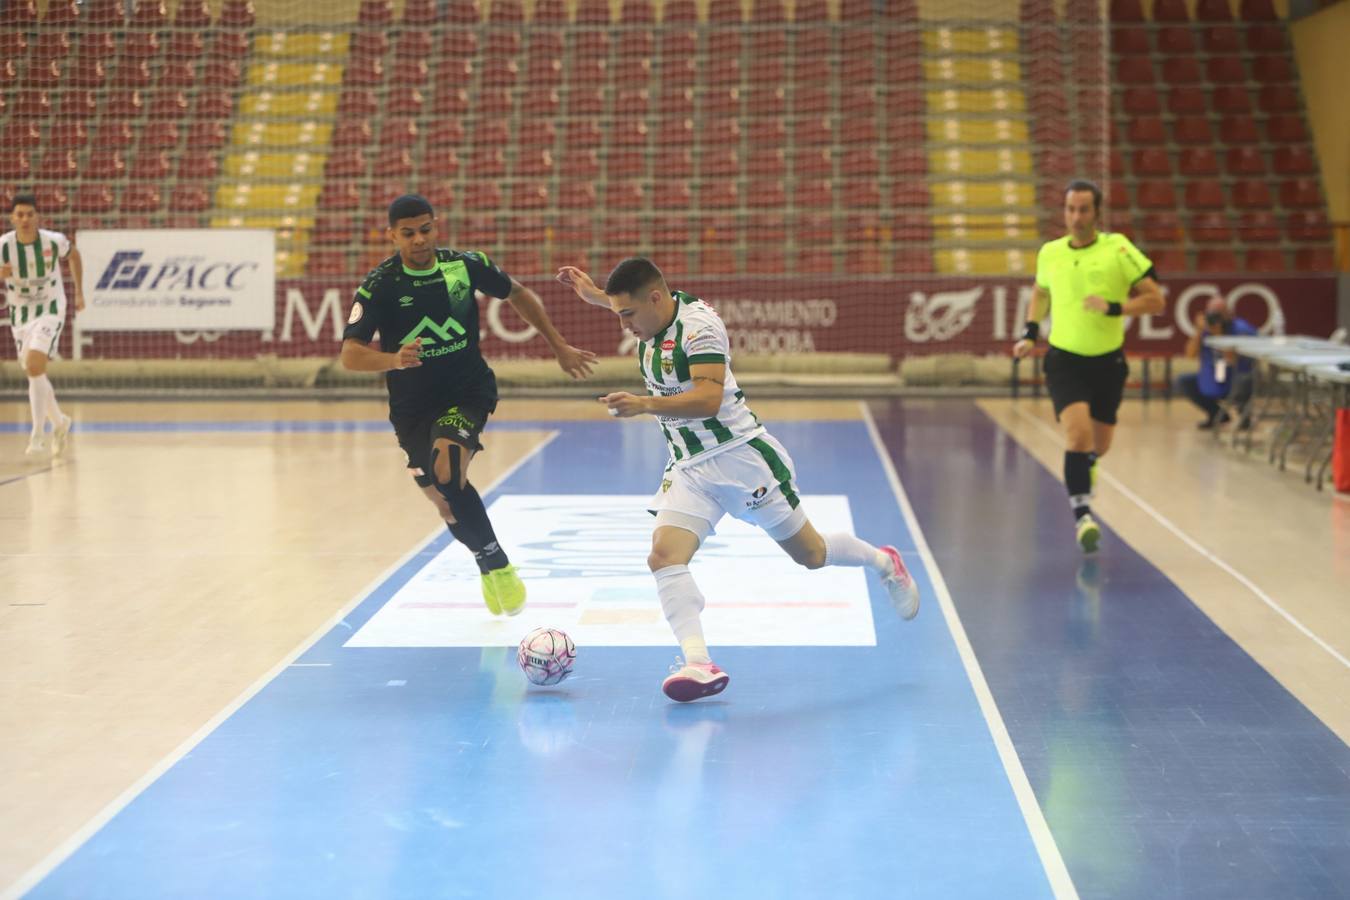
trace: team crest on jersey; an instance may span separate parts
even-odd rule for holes
[[[359,300],[353,303],[347,324],[355,324],[363,317],[363,306]]]
[[[671,486],[673,482],[669,479],[663,479],[660,490],[663,493],[667,492]]]
[[[661,367],[664,373],[668,375],[672,373],[674,368],[673,359],[664,357],[661,360]]]

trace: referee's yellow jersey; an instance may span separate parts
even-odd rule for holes
[[[1133,285],[1152,272],[1153,263],[1123,235],[1109,232],[1099,232],[1094,242],[1082,248],[1071,248],[1069,235],[1042,245],[1037,258],[1036,285],[1051,295],[1051,325],[1048,341],[1051,346],[1082,356],[1101,356],[1119,349],[1124,343],[1124,318],[1083,309],[1083,298],[1094,294],[1112,302],[1125,302]]]

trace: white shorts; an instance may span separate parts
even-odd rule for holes
[[[26,353],[31,350],[35,350],[51,358],[55,355],[64,322],[64,317],[53,315],[43,315],[36,318],[23,325],[12,326],[13,337],[19,362],[23,363]]]
[[[721,452],[706,460],[681,467],[670,465],[663,474],[663,481],[649,508],[658,515],[658,524],[679,524],[681,516],[690,516],[708,523],[708,529],[700,538],[711,532],[725,513],[759,527],[775,540],[784,540],[799,531],[805,521],[795,483],[795,466],[786,449],[772,436],[765,433],[747,443]],[[662,512],[678,515],[663,521]]]

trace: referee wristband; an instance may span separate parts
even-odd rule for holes
[[[1109,317],[1118,317],[1122,315],[1123,311],[1123,304],[1120,302],[1108,301],[1105,315]]]
[[[1029,321],[1025,323],[1022,339],[1035,343],[1039,336],[1039,323],[1034,321]]]

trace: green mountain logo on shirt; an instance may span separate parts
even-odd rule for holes
[[[428,317],[424,316],[418,324],[406,335],[399,341],[400,345],[409,344],[420,337],[424,346],[430,346],[442,342],[450,341],[456,336],[464,336],[466,332],[462,325],[452,316],[448,317],[443,324],[438,324]]]

